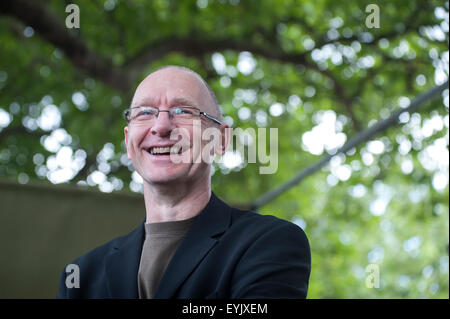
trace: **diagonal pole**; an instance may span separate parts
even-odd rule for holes
[[[278,187],[264,194],[248,206],[253,210],[256,210],[279,196],[284,192],[291,188],[308,176],[313,174],[328,163],[330,159],[339,154],[347,151],[365,141],[370,139],[376,135],[392,126],[396,125],[400,114],[407,112],[412,112],[420,107],[425,102],[432,99],[446,88],[448,88],[448,80],[445,83],[433,88],[417,97],[408,107],[397,110],[388,119],[379,122],[355,136],[333,154],[328,154],[314,164],[301,171],[292,178]]]

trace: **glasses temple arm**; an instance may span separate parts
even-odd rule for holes
[[[220,125],[222,124],[219,120],[212,116],[204,112],[200,111],[200,114],[213,121]]]

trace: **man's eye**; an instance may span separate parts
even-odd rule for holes
[[[155,115],[156,113],[156,111],[152,109],[141,109],[138,114],[138,116],[144,116]]]
[[[193,111],[189,109],[181,108],[175,108],[174,110],[174,114],[193,114]]]

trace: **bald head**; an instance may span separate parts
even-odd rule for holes
[[[173,95],[185,98],[192,99],[196,105],[192,105],[222,120],[222,115],[215,95],[211,88],[198,73],[188,68],[180,66],[164,66],[149,74],[138,86],[134,95],[132,103],[133,106],[148,102],[149,99],[159,99],[164,96],[167,100]]]

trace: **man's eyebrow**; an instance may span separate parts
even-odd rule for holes
[[[133,105],[134,107],[141,106],[153,106],[157,103],[156,102],[153,98],[147,97],[147,98],[140,100]]]
[[[178,97],[176,98],[175,98],[170,101],[170,105],[172,106],[179,105],[183,105],[187,106],[198,107],[198,106],[196,103],[189,99],[184,97]]]
[[[177,97],[170,100],[169,105],[170,107],[175,106],[183,105],[187,106],[198,107],[197,103],[194,102],[188,98],[184,97]],[[145,106],[143,105],[150,106],[155,106],[156,108],[156,100],[150,97],[143,99],[133,105],[134,106]]]

